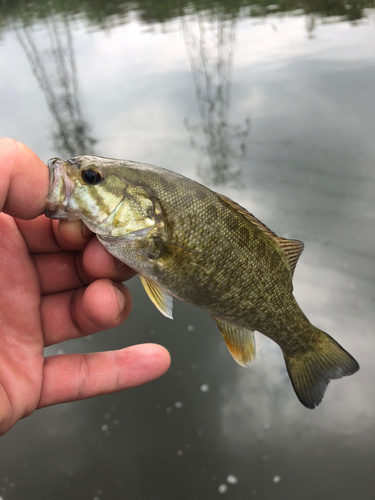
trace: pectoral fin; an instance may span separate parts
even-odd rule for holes
[[[146,292],[150,299],[157,308],[162,314],[168,318],[173,319],[172,313],[173,305],[173,298],[171,294],[158,284],[141,275],[139,275],[142,284]]]
[[[220,319],[213,317],[217,324],[231,354],[235,361],[240,365],[244,367],[248,366],[255,357],[256,351],[254,333],[252,330],[243,328],[224,321]]]

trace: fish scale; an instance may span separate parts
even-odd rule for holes
[[[255,357],[254,329],[266,335],[280,346],[293,387],[302,404],[311,409],[320,403],[330,380],[353,374],[359,367],[355,359],[327,334],[311,324],[299,307],[293,295],[292,277],[298,259],[303,249],[303,242],[279,237],[253,215],[235,202],[179,174],[150,165],[130,161],[91,156],[79,156],[66,161],[55,158],[50,161],[50,190],[47,200],[47,215],[52,218],[75,220],[80,219],[94,232],[108,251],[137,272],[150,299],[165,316],[172,318],[173,296],[207,311],[215,320],[233,358],[242,366],[247,366]]]

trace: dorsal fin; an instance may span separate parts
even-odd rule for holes
[[[252,214],[243,207],[229,198],[222,194],[216,193],[220,199],[230,206],[232,208],[243,215],[243,216],[253,224],[257,226],[259,229],[273,238],[278,238],[276,234],[258,219]]]
[[[277,245],[282,252],[290,269],[292,276],[294,272],[298,259],[302,252],[304,247],[303,241],[295,240],[290,240],[278,236],[270,229],[252,214],[243,207],[224,195],[216,193],[219,198],[228,205],[246,218],[250,222],[256,226],[264,233],[268,235]]]
[[[276,240],[279,247],[282,251],[287,260],[288,264],[289,264],[292,276],[293,276],[296,265],[299,258],[304,248],[304,244],[301,240],[287,239],[281,237],[277,237]]]

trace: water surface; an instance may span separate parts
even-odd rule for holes
[[[0,442],[0,495],[3,500],[46,499],[211,499],[223,496],[232,499],[371,500],[375,490],[374,380],[375,188],[374,160],[375,14],[372,4],[308,4],[258,5],[247,2],[193,2],[182,8],[179,2],[71,2],[2,3],[0,14],[0,134],[26,142],[42,159],[88,153],[147,162],[177,171],[237,200],[281,236],[302,239],[306,245],[294,275],[295,295],[309,319],[340,342],[359,362],[362,370],[355,376],[331,383],[321,406],[311,412],[300,405],[291,387],[279,348],[267,338],[257,335],[258,357],[249,369],[240,368],[232,360],[213,320],[206,314],[176,300],[173,322],[162,317],[150,302],[136,278],[128,282],[135,300],[131,317],[122,327],[50,348],[47,353],[109,350],[144,342],[158,342],[170,350],[173,364],[165,377],[135,390],[45,409],[18,423]]]

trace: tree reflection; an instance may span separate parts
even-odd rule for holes
[[[182,29],[192,71],[200,120],[200,124],[192,125],[185,119],[185,125],[191,135],[191,145],[199,151],[198,172],[204,179],[215,184],[222,184],[239,178],[239,168],[235,162],[246,154],[246,142],[250,129],[250,119],[246,118],[243,124],[231,125],[229,121],[230,99],[230,91],[237,18],[226,14],[222,9],[214,15],[201,13],[195,14],[196,22],[192,19],[181,18]]]
[[[86,152],[93,152],[93,145],[97,142],[90,134],[90,125],[84,118],[80,102],[77,75],[73,45],[73,40],[69,20],[65,17],[50,16],[44,22],[49,42],[49,49],[47,53],[43,53],[38,49],[32,29],[23,22],[21,26],[15,24],[14,29],[17,37],[27,57],[34,75],[44,95],[49,110],[53,118],[54,128],[53,135],[56,150],[61,154],[72,156]]]
[[[28,2],[21,0],[0,0],[0,26],[7,23],[7,18],[17,19],[27,12],[30,19],[35,18],[43,19],[53,13],[83,14],[90,23],[106,29],[114,24],[126,22],[129,11],[135,11],[144,22],[151,24],[162,23],[174,18],[184,16],[186,9],[190,12],[214,12],[218,9],[235,16],[256,17],[277,13],[296,12],[300,15],[316,14],[320,17],[339,17],[347,21],[354,21],[362,18],[367,15],[366,9],[374,6],[374,0],[285,0],[277,3],[272,0],[222,0],[110,0],[95,0],[95,2],[88,0],[40,0]]]

